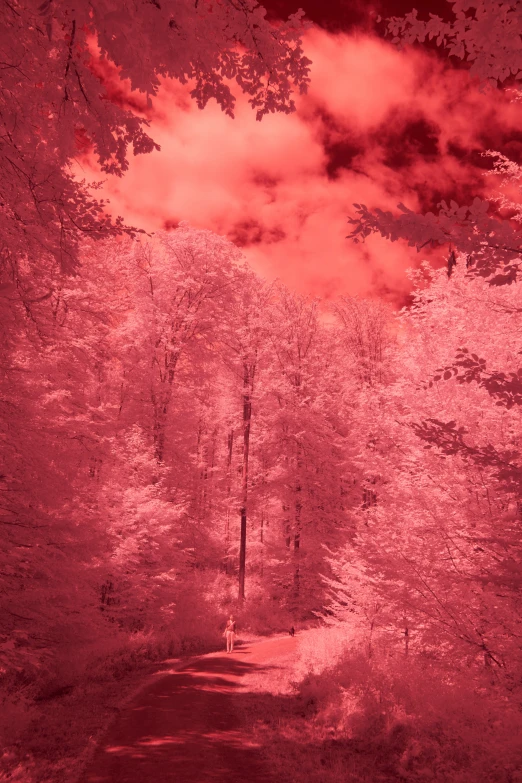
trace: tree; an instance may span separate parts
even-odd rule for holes
[[[0,514],[0,555],[2,618],[0,629],[0,658],[4,675],[18,674],[30,690],[35,676],[48,677],[73,650],[78,657],[78,642],[86,651],[103,633],[107,622],[100,616],[96,565],[104,562],[107,551],[107,532],[95,509],[100,466],[107,456],[107,425],[111,417],[101,398],[102,375],[99,369],[108,363],[108,337],[114,313],[97,311],[96,292],[90,281],[77,276],[72,284],[53,291],[51,296],[39,294],[47,288],[48,276],[34,283],[27,268],[22,267],[18,287],[3,299],[4,326],[9,327],[3,335],[4,370],[0,384],[2,453],[1,457],[2,495]],[[115,303],[106,289],[105,306]]]
[[[270,491],[279,504],[280,544],[274,578],[279,581],[286,603],[293,611],[305,615],[322,605],[323,595],[320,573],[325,567],[325,552],[321,545],[328,540],[334,548],[351,533],[342,477],[348,466],[345,429],[342,420],[342,386],[331,332],[321,323],[319,301],[296,295],[280,285],[272,305],[270,336],[271,360],[266,372],[263,386],[266,402],[261,411],[259,425],[264,433],[264,454],[271,463]]]
[[[220,319],[232,301],[232,293],[235,283],[234,262],[239,261],[240,253],[231,243],[207,231],[197,231],[183,224],[172,234],[158,232],[153,239],[125,247],[125,278],[131,292],[131,302],[127,317],[119,329],[120,338],[124,338],[128,348],[127,363],[129,371],[141,375],[139,386],[147,384],[156,454],[159,462],[164,460],[166,431],[178,364],[188,346],[196,342],[203,351],[206,338],[212,334],[214,320]]]
[[[377,209],[371,211],[363,204],[354,204],[358,216],[348,219],[354,227],[350,236],[354,241],[363,241],[370,234],[376,232],[393,241],[405,239],[419,250],[427,244],[449,246],[450,259],[456,259],[450,252],[457,251],[464,255],[470,272],[486,277],[492,285],[510,284],[516,277],[522,250],[522,233],[508,220],[504,220],[492,210],[490,202],[475,198],[470,206],[461,206],[452,200],[448,206],[444,200],[438,206],[439,212],[419,216],[400,203],[397,208],[402,214],[397,215]],[[522,79],[522,9],[519,1],[487,0],[458,0],[451,3],[455,19],[447,22],[431,13],[429,21],[419,20],[416,9],[403,18],[393,17],[388,21],[388,32],[393,35],[393,42],[400,46],[433,39],[451,55],[471,63],[470,76],[476,78],[482,86],[498,87],[511,77],[516,81]],[[501,173],[509,172],[511,162],[497,152],[486,152],[496,158],[495,168]],[[508,206],[500,195],[496,200],[500,206]]]
[[[434,39],[437,45],[447,50],[448,54],[470,63],[470,76],[493,87],[499,86],[512,76],[517,80],[522,79],[522,16],[519,0],[459,0],[455,1],[449,0],[455,18],[451,21],[443,21],[441,17],[431,14],[429,21],[419,20],[416,8],[403,18],[393,17],[388,21],[388,32],[395,37],[391,41],[400,46]]]
[[[433,271],[426,265],[416,275],[415,303],[401,315],[394,379],[380,390],[378,405],[360,398],[358,417],[361,448],[358,460],[362,469],[369,466],[381,476],[377,505],[359,508],[357,538],[331,561],[339,589],[332,610],[345,619],[354,611],[377,625],[389,648],[408,641],[408,650],[494,666],[509,679],[520,671],[519,574],[520,553],[518,500],[520,496],[519,413],[494,386],[495,375],[510,378],[517,368],[520,283],[493,289],[481,278],[468,280],[465,265],[460,262],[449,280],[444,270]],[[457,374],[445,370],[465,338],[470,347],[471,368],[463,364]],[[484,384],[473,375],[480,356],[492,370]],[[380,609],[375,617],[370,616],[371,607]]]
[[[148,114],[163,78],[194,82],[191,94],[201,109],[213,98],[232,117],[235,99],[228,82],[234,79],[261,119],[267,112],[293,112],[292,90],[306,91],[310,61],[302,53],[300,34],[303,26],[301,10],[276,27],[265,20],[265,10],[253,0],[157,2],[133,4],[102,0],[87,4],[46,0],[40,5],[29,0],[4,1],[2,5],[2,84],[0,94],[0,252],[4,267],[20,256],[33,260],[43,254],[50,254],[66,272],[75,269],[78,259],[78,243],[81,237],[101,238],[123,232],[135,235],[134,230],[107,216],[105,202],[97,200],[89,187],[73,178],[68,168],[77,155],[90,149],[104,172],[121,176],[128,167],[128,149],[139,155],[159,148],[146,132]],[[138,93],[143,106],[143,114],[135,114],[111,93],[111,83],[116,78]]]
[[[245,582],[250,473],[250,449],[252,418],[252,407],[255,391],[259,361],[263,354],[267,339],[266,311],[271,298],[272,286],[261,282],[251,271],[245,268],[241,272],[234,304],[234,315],[227,320],[225,327],[220,330],[220,340],[226,348],[225,363],[241,386],[241,407],[242,455],[240,469],[241,479],[240,502],[240,537],[238,586],[240,600],[245,599]],[[231,455],[232,443],[230,443],[229,454]]]
[[[332,305],[332,309],[340,325],[340,338],[343,344],[344,352],[352,356],[354,361],[354,370],[360,383],[372,386],[384,383],[385,377],[387,350],[391,345],[390,316],[382,303],[362,300],[354,297],[340,296]]]

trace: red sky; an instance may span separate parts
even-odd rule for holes
[[[309,94],[298,99],[294,115],[271,115],[258,123],[246,100],[238,95],[236,119],[227,118],[213,101],[201,112],[188,97],[189,87],[166,82],[155,103],[150,132],[162,151],[134,158],[124,179],[107,179],[104,195],[110,199],[112,211],[146,230],[176,226],[179,220],[225,235],[241,247],[254,269],[270,278],[276,277],[300,292],[327,297],[340,293],[381,296],[400,305],[410,286],[404,270],[427,256],[403,245],[374,237],[357,246],[345,237],[350,229],[347,219],[354,201],[393,210],[400,200],[413,209],[432,210],[443,197],[467,204],[474,195],[487,195],[492,184],[483,175],[491,164],[479,154],[485,148],[499,149],[519,161],[522,154],[521,110],[497,93],[484,95],[471,85],[464,69],[454,67],[444,58],[423,49],[399,51],[372,31],[368,6],[338,2],[326,6],[336,13],[324,15],[325,3],[304,8],[317,25],[305,35],[305,53],[313,61]],[[274,0],[272,14],[296,11],[287,0]],[[382,13],[405,12],[409,6],[402,3],[401,8],[377,8]],[[442,251],[434,251],[433,260],[442,259]]]

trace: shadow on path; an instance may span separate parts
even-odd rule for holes
[[[208,781],[234,783],[275,783],[264,765],[260,748],[253,743],[239,717],[238,702],[246,698],[256,701],[257,696],[241,689],[241,678],[245,673],[255,671],[261,673],[270,667],[262,660],[278,649],[272,645],[279,640],[243,646],[232,654],[212,654],[195,659],[175,670],[165,668],[157,674],[157,681],[146,687],[126,706],[98,749],[89,767],[81,779],[81,783],[202,783]],[[267,697],[275,703],[283,697],[259,695],[260,718],[265,710]],[[285,641],[282,653],[287,653],[292,647]]]

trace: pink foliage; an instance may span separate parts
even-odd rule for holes
[[[309,61],[303,55],[300,39],[301,11],[276,28],[266,21],[264,8],[249,0],[237,4],[199,2],[132,4],[100,2],[94,4],[46,1],[39,6],[23,0],[7,4],[2,18],[3,53],[1,104],[2,146],[0,152],[2,179],[0,222],[3,256],[51,254],[67,272],[75,267],[79,237],[99,238],[124,232],[134,236],[137,230],[124,227],[120,217],[113,221],[105,212],[106,202],[96,199],[96,191],[71,176],[69,168],[80,151],[91,147],[103,171],[120,175],[128,168],[128,149],[136,156],[160,148],[146,132],[148,121],[114,100],[104,85],[104,62],[115,65],[121,79],[128,79],[132,88],[142,94],[148,107],[163,77],[195,81],[191,95],[202,109],[212,97],[232,117],[235,99],[228,82],[235,79],[239,89],[246,92],[259,120],[267,112],[293,112],[292,90],[306,91]]]

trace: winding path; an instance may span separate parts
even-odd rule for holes
[[[264,763],[259,747],[253,743],[238,714],[237,701],[249,692],[241,681],[245,674],[256,671],[260,674],[272,665],[275,658],[289,654],[296,648],[296,639],[285,637],[242,645],[231,654],[213,653],[195,658],[174,668],[166,662],[163,669],[127,704],[109,730],[81,779],[81,783],[201,783],[224,781],[228,783],[275,783]],[[264,708],[260,700],[259,711]]]

